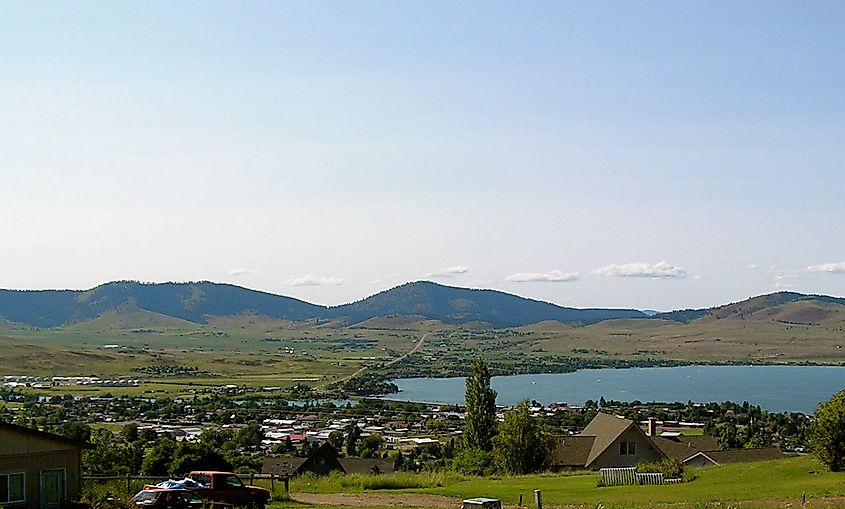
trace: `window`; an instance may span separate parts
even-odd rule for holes
[[[10,473],[0,474],[0,504],[5,503],[25,502],[25,475],[22,471],[18,473]]]
[[[243,484],[239,478],[235,476],[227,476],[225,480],[226,486],[229,488],[242,488]]]
[[[636,455],[636,442],[620,442],[620,455]]]
[[[203,485],[203,487],[210,487],[211,485],[211,476],[204,474],[196,474],[192,476],[193,480]]]

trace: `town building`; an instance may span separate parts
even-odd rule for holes
[[[0,423],[0,505],[4,508],[57,509],[78,498],[81,490],[81,452],[88,445],[61,436],[9,423]]]

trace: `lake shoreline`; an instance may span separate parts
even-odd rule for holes
[[[544,403],[568,403],[578,407],[589,399],[596,400],[603,397],[609,400],[650,402],[655,401],[690,401],[701,403],[716,401],[753,401],[769,411],[796,411],[810,414],[819,403],[845,387],[845,367],[838,365],[797,365],[789,364],[767,365],[710,365],[695,364],[683,366],[618,369],[605,368],[580,370],[568,373],[552,373],[494,376],[490,384],[499,394],[498,404],[510,407],[524,399],[535,400]],[[413,401],[440,404],[463,404],[464,377],[445,377],[441,378],[407,378],[390,380],[399,387],[400,392],[381,397],[395,401]]]

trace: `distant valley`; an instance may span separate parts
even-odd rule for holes
[[[429,282],[408,283],[350,304],[329,307],[230,285],[205,282],[152,284],[112,282],[87,291],[0,291],[0,374],[77,375],[143,379],[145,388],[111,390],[178,390],[229,383],[257,386],[291,387],[301,383],[324,388],[363,373],[386,377],[447,376],[464,374],[472,357],[485,356],[497,374],[565,372],[592,367],[670,366],[688,364],[807,364],[840,365],[845,361],[845,298],[780,292],[712,308],[655,313],[629,309],[581,309],[565,307],[495,291],[451,287]]]

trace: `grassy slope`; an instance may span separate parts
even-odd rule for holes
[[[845,496],[845,473],[832,473],[825,471],[815,459],[809,456],[757,463],[726,465],[721,467],[691,471],[696,477],[690,482],[677,485],[651,486],[597,487],[598,474],[594,473],[580,473],[564,475],[548,474],[500,478],[463,478],[447,475],[442,477],[441,486],[403,491],[443,495],[459,499],[480,496],[500,498],[505,507],[514,507],[521,493],[529,506],[533,505],[533,490],[541,489],[545,507],[598,507],[600,503],[605,507],[690,507],[725,506],[784,507],[787,502],[798,506],[803,492],[814,506],[844,503],[841,497]],[[354,487],[342,489],[337,481],[328,480],[324,482],[310,478],[294,479],[291,488],[294,500],[297,492],[316,492],[329,493],[361,490]]]
[[[434,367],[439,374],[450,375],[469,358],[481,355],[505,371],[517,366],[542,367],[543,358],[579,358],[603,361],[662,359],[685,362],[845,363],[845,327],[841,324],[845,307],[838,305],[798,302],[763,311],[719,319],[709,316],[686,324],[664,320],[614,320],[583,327],[547,322],[516,329],[472,330],[431,321],[382,319],[346,328],[323,323],[297,323],[248,315],[217,319],[204,326],[143,312],[105,315],[95,321],[55,330],[34,329],[0,325],[0,374],[59,375],[96,375],[106,378],[125,376],[149,381],[158,390],[183,390],[186,383],[215,386],[230,383],[264,386],[288,386],[303,378],[317,378],[310,384],[323,385],[352,374],[362,366],[378,366],[409,351],[424,332],[432,332],[419,352],[408,358],[410,374],[415,366]],[[157,365],[188,366],[213,374],[187,378],[140,373],[136,369]],[[815,325],[784,323],[785,319],[814,321]],[[113,350],[102,349],[105,344],[117,344],[124,348]]]

